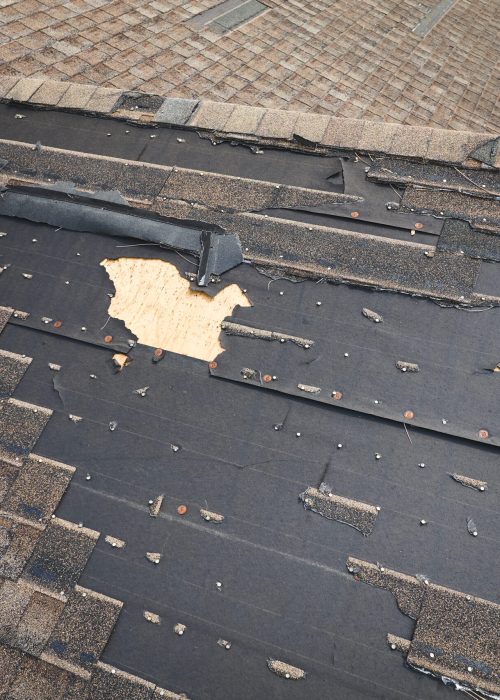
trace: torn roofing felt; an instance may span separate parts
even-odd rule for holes
[[[496,349],[488,343],[468,345],[466,351],[457,346],[451,351],[445,340],[450,329],[447,324],[441,333],[434,331],[434,340],[426,339],[424,328],[429,322],[435,329],[441,322],[450,323],[438,308],[424,301],[408,300],[407,312],[413,319],[413,334],[401,333],[402,316],[377,293],[370,301],[382,322],[374,323],[363,306],[350,301],[332,317],[329,296],[319,285],[300,286],[300,297],[293,291],[295,286],[276,280],[267,291],[265,283],[259,292],[252,295],[253,308],[238,311],[237,315],[222,324],[224,350],[210,366],[210,375],[259,388],[263,391],[301,398],[305,401],[324,404],[336,412],[344,409],[489,444],[500,445],[500,439],[494,418],[496,410],[496,379],[492,371],[496,364]],[[470,314],[464,316],[461,333],[469,338]],[[296,300],[293,307],[287,299],[290,295]]]
[[[498,590],[493,552],[497,533],[498,449],[495,445],[499,309],[483,305],[481,314],[464,310],[457,286],[453,307],[403,294],[389,294],[373,288],[389,275],[397,291],[409,291],[408,281],[428,291],[421,276],[434,266],[433,290],[447,295],[459,269],[468,276],[467,298],[475,301],[477,269],[485,263],[463,254],[437,251],[406,230],[405,246],[373,233],[369,235],[223,209],[225,183],[241,198],[246,183],[218,179],[218,205],[210,209],[210,190],[188,189],[204,178],[181,171],[174,183],[187,185],[181,199],[157,200],[166,171],[131,162],[93,158],[85,186],[111,172],[107,185],[129,197],[131,186],[141,190],[139,206],[175,211],[187,222],[210,214],[244,230],[247,262],[267,255],[268,266],[238,265],[211,288],[235,283],[255,306],[238,309],[223,323],[221,369],[239,373],[238,381],[216,381],[203,362],[136,343],[118,372],[111,342],[78,342],[78,335],[126,340],[123,326],[107,316],[113,288],[100,263],[106,259],[142,257],[145,270],[153,257],[174,266],[179,276],[196,269],[190,259],[171,250],[96,233],[72,232],[12,217],[0,218],[2,265],[8,266],[0,276],[2,305],[31,313],[26,321],[2,311],[3,389],[8,395],[2,408],[0,487],[6,490],[0,562],[10,577],[4,596],[7,617],[0,652],[8,680],[0,679],[14,698],[36,697],[39,682],[49,700],[90,697],[94,700],[178,699],[180,692],[201,700],[317,699],[336,693],[347,700],[441,700],[455,691],[407,669],[382,641],[387,630],[410,648],[413,622],[401,616],[392,598],[356,581],[344,571],[348,554],[360,561],[390,562],[395,571],[421,572],[415,580],[437,581],[491,604]],[[488,631],[450,604],[462,626],[460,634],[436,603],[437,618],[413,637],[443,654],[439,672],[449,669],[456,681],[476,663],[492,666]],[[338,263],[331,280],[344,281],[363,271],[372,288],[314,283]],[[75,174],[73,155],[62,153],[47,179]],[[252,199],[303,195],[282,187],[274,193],[267,180]],[[416,613],[418,600],[402,575],[398,577],[408,610]],[[468,440],[456,436],[457,430],[485,430],[493,439]],[[441,420],[442,431],[418,429],[421,412],[428,421]],[[297,496],[311,490],[315,509],[304,508]],[[383,411],[413,412],[402,420],[384,420]],[[454,659],[446,635],[449,630],[464,658]],[[489,487],[483,491],[449,477],[451,473]],[[58,159],[42,150],[28,153],[33,160]],[[266,170],[264,154],[254,154],[254,169]],[[368,538],[343,523],[349,521],[367,530],[374,524]],[[284,274],[285,264],[315,280]],[[106,644],[105,639],[121,603],[123,607]],[[198,330],[186,313],[186,324],[194,338]],[[359,410],[340,410],[344,402],[356,404]],[[136,279],[128,284],[141,295]],[[327,494],[315,487],[328,483]]]
[[[142,208],[147,203],[152,211],[171,220],[198,221],[201,229],[216,230],[217,225],[232,235],[211,236],[215,245],[206,244],[202,258],[210,264],[226,267],[218,260],[219,252],[231,245],[229,240],[233,234],[241,241],[246,259],[261,265],[278,267],[293,274],[365,285],[475,305],[482,302],[474,296],[474,288],[479,268],[478,263],[457,253],[435,250],[432,245],[421,245],[412,235],[429,227],[430,237],[439,233],[441,223],[431,216],[421,215],[417,221],[411,215],[401,214],[396,193],[388,186],[366,182],[366,174],[359,161],[343,160],[346,193],[328,192],[228,176],[120,160],[44,147],[37,151],[27,144],[3,141],[0,154],[9,160],[5,173],[16,183],[23,174],[42,184],[54,179],[77,182],[86,189],[100,189],[106,174],[107,187],[119,190],[128,198],[140,195]],[[289,221],[268,214],[246,212],[249,197],[251,206],[273,206],[297,208],[318,205],[334,216],[339,206],[346,213],[350,230],[331,227],[330,219],[341,226],[342,218],[333,219],[329,215],[327,227],[299,221]],[[373,207],[377,213],[375,218],[384,224],[370,224],[373,228],[369,234],[352,229],[358,219],[363,226],[370,220]],[[386,237],[394,229],[407,239],[401,240]],[[383,235],[378,235],[377,225],[383,227]],[[398,225],[409,226],[406,230],[396,229]]]
[[[170,220],[164,220],[160,217],[148,216],[141,210],[107,201],[105,207],[102,198],[93,199],[87,195],[54,191],[34,188],[14,187],[4,191],[0,200],[0,215],[15,217],[77,231],[97,232],[115,236],[130,236],[146,241],[197,254],[201,258],[198,273],[198,284],[203,287],[209,283],[211,275],[221,274],[242,262],[241,247],[236,236],[224,232],[217,226],[204,227],[194,222],[189,223]]]

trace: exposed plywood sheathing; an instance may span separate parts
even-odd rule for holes
[[[223,319],[231,315],[237,305],[245,307],[252,306],[237,284],[229,285],[212,297],[202,292],[190,290],[189,281],[181,276],[173,264],[157,259],[120,258],[103,260],[102,263],[115,286],[116,293],[109,306],[109,314],[124,321],[127,326],[137,337],[139,342],[154,347],[208,361],[223,351],[219,338]]]

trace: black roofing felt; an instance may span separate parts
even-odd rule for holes
[[[348,700],[451,699],[452,688],[408,669],[386,643],[387,632],[411,640],[415,622],[401,614],[390,594],[362,584],[346,572],[347,557],[351,555],[497,603],[498,561],[498,448],[475,435],[486,428],[493,443],[498,437],[496,414],[499,307],[475,312],[388,292],[273,278],[246,264],[225,273],[222,284],[238,283],[255,306],[234,311],[233,322],[313,340],[312,347],[223,334],[224,350],[212,375],[204,362],[170,353],[153,363],[153,348],[138,345],[129,351],[134,361],[117,374],[112,361],[114,346],[130,349],[131,332],[107,314],[112,284],[99,262],[109,256],[156,257],[174,263],[183,275],[193,264],[173,252],[152,246],[131,247],[133,240],[66,231],[15,219],[0,219],[2,260],[11,265],[0,277],[0,304],[31,313],[27,320],[12,318],[0,335],[1,350],[33,358],[14,391],[14,400],[51,409],[52,417],[42,426],[15,422],[4,431],[13,456],[31,451],[77,468],[56,513],[59,518],[84,525],[82,530],[51,519],[44,533],[16,523],[24,578],[55,594],[68,593],[75,583],[125,603],[100,660],[196,700],[324,698],[335,694]],[[368,534],[304,508],[299,495],[326,482],[337,497],[380,508]],[[100,651],[101,639],[89,645],[62,617],[51,654],[85,665]],[[102,671],[93,678],[96,699],[127,694],[128,679]],[[306,671],[302,680],[286,679],[268,671],[270,657]],[[487,482],[489,488],[481,493],[450,478],[450,472]],[[242,377],[243,367],[278,378],[261,385]],[[149,500],[165,495],[157,518],[149,517]],[[199,512],[206,509],[225,516],[222,523],[205,520]],[[417,363],[420,372],[400,372],[396,361]],[[150,698],[152,689],[134,684],[134,696]],[[126,542],[120,550],[105,542],[106,534]],[[161,617],[158,625],[144,619],[145,610]],[[298,389],[298,384],[321,388],[321,395]],[[478,537],[469,535],[467,519],[477,523]],[[147,560],[146,552],[161,553],[159,565]],[[362,309],[372,310],[384,320],[376,324]],[[187,626],[183,636],[173,631],[178,622]],[[401,419],[404,410],[413,410],[415,419]],[[148,385],[150,390],[141,398],[135,389]],[[65,114],[66,125],[83,123]]]
[[[411,627],[389,598],[357,584],[343,574],[347,554],[388,563],[397,570],[425,574],[440,583],[494,600],[495,578],[490,557],[495,541],[495,477],[498,461],[494,448],[440,434],[404,426],[317,402],[210,377],[204,363],[168,353],[160,363],[151,363],[152,349],[139,346],[132,351],[135,359],[121,374],[114,374],[109,350],[32,328],[9,324],[2,334],[2,347],[14,353],[29,346],[34,361],[16,389],[16,397],[51,408],[55,413],[36,445],[37,452],[78,468],[57,515],[125,540],[126,548],[117,552],[101,540],[88,562],[79,583],[124,601],[126,605],[102,658],[108,662],[195,698],[304,697],[300,683],[286,684],[267,670],[265,658],[274,656],[305,670],[308,697],[322,697],[334,683],[346,698],[444,697],[445,687],[408,671],[384,643],[386,631],[411,637]],[[427,360],[470,374],[495,360],[495,309],[480,313],[441,308],[432,302],[386,293],[269,279],[244,265],[228,275],[246,289],[256,307],[236,313],[239,322],[253,321],[270,329],[290,330],[290,318],[302,335],[315,336],[318,328],[329,341],[321,351],[251,339],[225,338],[226,357],[239,358],[242,368],[260,355],[283,382],[287,375],[316,380],[315,368],[326,357],[344,392],[365,386],[367,398],[385,386],[394,402],[399,392],[409,400],[406,386],[425,377]],[[305,511],[298,497],[306,488],[327,481],[338,495],[382,506],[369,538],[346,526]],[[71,295],[62,283],[53,299],[64,304],[64,315],[77,324],[86,304],[77,292]],[[486,480],[492,486],[486,494],[465,489],[447,476],[451,470]],[[423,366],[419,375],[402,375],[393,364],[403,353]],[[226,516],[221,526],[202,521],[198,510],[207,507]],[[150,519],[147,499],[166,494],[159,518]],[[97,237],[90,256],[105,257],[111,240]],[[376,325],[360,313],[365,306],[377,310],[385,320]],[[469,515],[479,524],[480,536],[472,539],[465,526]],[[366,352],[377,347],[380,359],[370,374]],[[142,618],[144,609],[161,615],[161,625],[152,625]],[[495,393],[497,374],[487,373],[484,391]],[[150,564],[145,557],[147,551],[162,552],[161,565]],[[24,308],[41,310],[36,297],[23,296]],[[438,410],[442,395],[431,385],[432,405]],[[188,625],[182,639],[172,631],[178,621]],[[133,390],[148,384],[152,386],[146,397],[138,397]],[[160,252],[158,257],[184,264],[174,253]],[[219,637],[232,641],[230,651],[216,645]],[[183,519],[175,511],[181,502],[189,508]],[[49,370],[48,361],[63,365],[60,373]],[[69,412],[84,417],[77,425],[68,419]],[[106,300],[105,274],[97,273]],[[24,294],[26,279],[13,283]],[[109,432],[109,420],[118,421],[117,430]]]

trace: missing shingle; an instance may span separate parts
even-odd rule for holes
[[[153,259],[120,258],[103,260],[102,263],[115,286],[116,292],[110,302],[109,315],[122,320],[137,337],[139,342],[152,347],[204,360],[210,361],[223,350],[219,338],[223,319],[232,314],[236,306],[249,307],[250,303],[245,295],[237,285],[232,284],[225,287],[213,296],[190,289],[189,281],[184,278],[173,264],[161,260]]]
[[[257,0],[226,0],[198,14],[189,20],[188,24],[195,29],[200,29],[208,27],[212,30],[222,34],[228,32],[257,17],[269,9],[267,5]]]
[[[413,30],[414,34],[421,38],[425,37],[453,6],[457,0],[440,0],[435,7],[429,10],[425,16]]]

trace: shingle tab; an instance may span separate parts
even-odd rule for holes
[[[17,626],[15,633],[15,646],[35,656],[40,656],[60,615],[64,606],[62,601],[39,591],[33,591],[30,599]],[[23,583],[19,583],[20,588]]]
[[[47,523],[63,495],[74,473],[74,468],[32,454],[24,463],[16,480],[4,501],[2,507],[6,511],[12,513],[29,520]]]
[[[90,683],[89,693],[92,700],[149,700],[152,696],[155,686],[153,684],[102,663],[98,663],[93,673]]]
[[[20,522],[18,519],[5,516],[0,516],[0,576],[16,580],[20,575],[26,563],[31,555],[41,533],[40,529],[24,522]]]
[[[30,601],[33,591],[29,586],[13,581],[5,579],[0,585],[0,642],[16,646],[17,628],[22,616]]]
[[[28,655],[25,655],[19,665],[19,669],[15,680],[12,684],[7,700],[64,700],[66,690],[70,682],[70,677],[68,673],[56,667],[34,658]]]
[[[77,586],[72,593],[56,626],[52,633],[46,649],[47,654],[54,655],[76,664],[84,667],[95,664],[99,658],[107,642],[116,622],[123,604],[122,602]]]
[[[0,333],[2,332],[9,320],[14,310],[8,307],[1,307],[0,305]]]
[[[0,668],[2,672],[0,674],[0,698],[8,698],[7,692],[14,681],[19,669],[23,656],[22,652],[19,651],[0,644]]]
[[[0,349],[0,399],[12,395],[18,383],[20,382],[31,362],[31,358],[16,354]]]
[[[14,482],[18,476],[21,464],[17,465],[0,460],[0,507],[2,504],[3,500]]]
[[[186,124],[189,120],[198,103],[198,100],[179,98],[167,98],[155,115],[154,119],[158,122],[180,125]]]
[[[46,529],[42,534],[27,565],[23,575],[27,580],[40,587],[58,594],[62,593],[66,594],[77,582],[95,546],[99,533],[56,518],[51,520]]]
[[[23,456],[29,453],[39,438],[52,414],[51,410],[16,400],[11,398],[0,404],[0,457],[8,461],[18,461]]]

